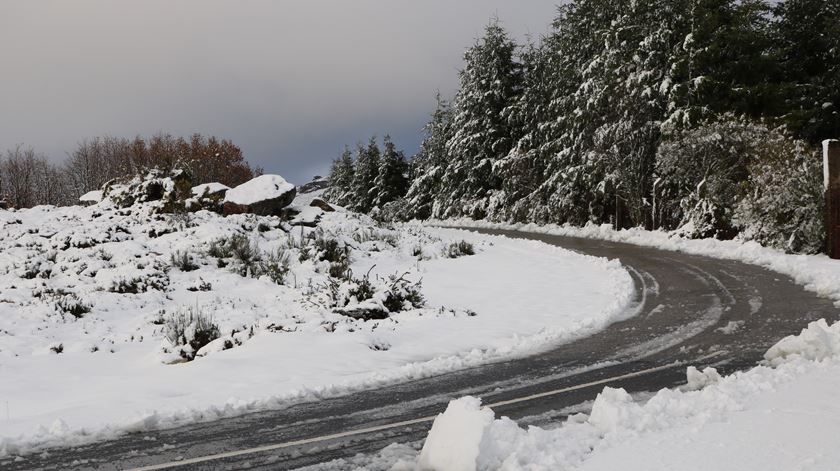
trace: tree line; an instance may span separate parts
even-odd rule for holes
[[[407,192],[389,204],[401,208],[391,212],[418,219],[460,217],[505,221],[568,224],[611,223],[618,227],[679,229],[687,236],[729,238],[739,235],[793,251],[815,252],[823,249],[821,163],[817,144],[823,139],[840,137],[840,4],[823,0],[787,0],[775,5],[759,0],[574,0],[560,7],[549,34],[533,43],[517,45],[498,22],[490,22],[483,37],[465,52],[459,88],[452,100],[441,100],[425,128],[425,139],[418,154],[411,159]]]
[[[330,170],[328,196],[331,201],[356,211],[368,213],[375,209],[379,212],[388,209],[392,203],[403,197],[407,193],[409,181],[408,174],[409,166],[403,151],[397,149],[390,137],[385,135],[381,150],[375,137],[371,137],[366,145],[361,143],[357,144],[355,153],[348,148],[334,161]]]
[[[56,205],[76,204],[80,196],[90,191],[101,189],[105,183],[115,179],[128,178],[156,169],[171,171],[176,165],[183,166],[189,170],[195,184],[219,182],[229,186],[235,186],[249,180],[263,171],[258,168],[252,168],[245,159],[240,148],[229,140],[195,134],[187,138],[161,133],[147,139],[139,136],[132,139],[116,137],[98,137],[81,141],[62,163],[54,163],[31,148],[19,146],[0,156],[0,200],[13,207],[22,208],[45,204]]]

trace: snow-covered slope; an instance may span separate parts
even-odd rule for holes
[[[613,321],[632,296],[632,280],[617,262],[580,255],[543,244],[408,225],[390,228],[341,209],[323,214],[318,228],[289,227],[276,218],[241,214],[225,217],[206,211],[189,214],[155,214],[152,204],[120,209],[106,201],[90,207],[41,207],[14,212],[0,211],[0,378],[0,455],[51,445],[87,442],[126,430],[141,430],[227,416],[423,376],[513,355],[520,355],[589,333]],[[341,314],[386,306],[385,288],[406,289],[422,279],[425,308],[404,303],[384,319],[363,320]],[[196,321],[173,337],[171,325],[198,312],[218,327],[217,339],[200,348],[181,340],[196,339]],[[374,294],[361,302],[352,293],[353,283],[337,279],[326,253],[349,253],[349,279],[370,281]],[[468,255],[467,244],[457,244],[466,236],[476,255]]]

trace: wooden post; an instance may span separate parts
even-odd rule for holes
[[[840,140],[827,140],[823,142],[824,158],[824,180],[826,200],[826,212],[827,252],[830,257],[836,259],[840,259]]]

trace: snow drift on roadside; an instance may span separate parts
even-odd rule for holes
[[[840,322],[829,328],[824,322],[814,322],[799,335],[788,337],[769,350],[765,358],[776,367],[766,365],[721,378],[712,367],[701,372],[689,366],[687,373],[688,385],[678,389],[663,389],[647,400],[637,402],[623,389],[604,388],[593,403],[591,413],[573,415],[559,427],[549,430],[538,427],[523,429],[506,417],[493,420],[491,409],[481,407],[479,398],[465,397],[452,401],[445,412],[437,417],[420,453],[404,447],[399,450],[386,450],[374,459],[377,469],[485,471],[496,470],[636,470],[640,471],[777,469],[835,470],[840,459],[836,438],[840,433],[840,405],[836,400],[836,392],[840,386],[840,357],[837,352],[818,361],[813,360],[829,351],[822,347],[840,344]]]
[[[608,224],[600,225],[590,224],[584,227],[532,224],[509,224],[467,219],[454,219],[443,221],[431,221],[427,224],[437,226],[516,230],[524,232],[605,240],[705,256],[722,259],[735,260],[764,267],[789,276],[798,284],[818,295],[834,299],[840,304],[840,263],[833,261],[824,255],[807,255],[787,254],[775,249],[764,247],[754,241],[746,242],[737,240],[697,239],[686,239],[676,234],[662,231],[649,231],[639,228],[615,230]]]

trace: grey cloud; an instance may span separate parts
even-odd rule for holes
[[[545,33],[556,11],[555,1],[451,0],[414,1],[387,0],[213,1],[205,0],[69,1],[4,0],[0,5],[0,60],[3,70],[0,92],[0,150],[23,142],[58,159],[81,138],[106,134],[122,136],[146,135],[163,130],[181,135],[198,132],[231,138],[242,147],[250,161],[298,182],[324,170],[343,145],[373,134],[390,133],[409,153],[417,149],[421,127],[433,107],[435,89],[450,95],[455,89],[463,51],[480,33],[493,14],[518,38]]]

